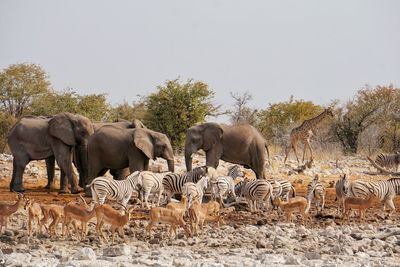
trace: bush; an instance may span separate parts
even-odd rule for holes
[[[9,113],[0,112],[0,153],[2,153],[6,152],[7,144],[7,139],[10,131],[14,125],[17,121],[17,120],[14,116],[7,114]]]
[[[209,89],[208,85],[202,82],[196,82],[189,80],[185,83],[180,83],[178,79],[167,81],[164,86],[159,86],[157,92],[149,95],[145,100],[147,112],[144,121],[145,125],[152,129],[166,134],[171,138],[171,142],[175,150],[180,150],[183,146],[185,137],[185,133],[188,128],[199,122],[204,122],[207,115],[213,115],[217,108],[211,102],[214,93]]]

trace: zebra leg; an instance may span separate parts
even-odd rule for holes
[[[148,203],[148,199],[150,194],[150,191],[145,191],[144,196],[145,202],[145,206],[148,210],[149,207]]]
[[[389,215],[390,217],[395,210],[395,207],[393,202],[393,198],[388,198],[390,199],[386,200],[386,203],[388,204],[390,211],[389,210]]]

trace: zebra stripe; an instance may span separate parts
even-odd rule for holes
[[[323,185],[320,181],[318,175],[315,175],[314,179],[308,184],[307,193],[307,202],[308,200],[307,207],[304,213],[308,213],[309,209],[310,209],[313,198],[317,199],[316,200],[317,213],[319,213],[318,207],[319,207],[320,206],[320,208],[321,213],[324,208],[325,202],[325,189]],[[321,203],[322,201],[321,206],[319,204]]]
[[[383,168],[390,169],[394,169],[397,171],[398,171],[398,167],[400,163],[400,152],[396,152],[395,154],[384,154],[382,153],[377,156],[375,160],[375,163],[381,167]]]
[[[91,184],[87,185],[87,188],[91,187],[92,196],[94,203],[104,204],[106,198],[115,201],[125,207],[130,199],[132,195],[133,191],[138,190],[137,186],[140,172],[136,171],[129,175],[123,180],[115,180],[111,178],[103,176],[94,179]]]
[[[244,184],[242,186],[242,195],[245,197],[249,204],[251,212],[252,211],[258,211],[258,207],[257,204],[261,204],[263,207],[264,201],[264,200],[268,200],[272,203],[272,193],[273,189],[271,185],[268,181],[259,179],[254,180],[249,182],[245,181],[244,180]]]
[[[207,176],[206,176],[202,178],[196,183],[190,182],[185,183],[183,187],[182,188],[182,195],[187,197],[188,203],[188,207],[190,207],[193,199],[197,197],[199,198],[199,202],[202,203],[202,200],[204,193],[208,186],[208,180],[209,180]]]
[[[164,174],[155,173],[148,171],[144,171],[140,173],[137,185],[137,188],[139,188],[140,197],[142,208],[143,206],[143,199],[145,204],[146,208],[148,208],[148,200],[150,193],[156,193],[158,199],[157,206],[161,205],[160,204],[161,197],[164,190],[162,183],[162,175]],[[153,196],[153,199],[152,204],[154,204],[155,199]]]
[[[212,181],[212,193],[213,199],[215,199],[219,196],[221,206],[223,203],[223,198],[228,195],[231,194],[235,199],[236,201],[235,186],[234,181],[237,177],[241,177],[244,175],[242,171],[238,165],[233,165],[228,171],[228,176],[223,176],[219,177],[214,181]]]
[[[338,201],[338,209],[337,211],[339,215],[341,207],[344,207],[344,201],[348,193],[349,183],[346,174],[342,176],[339,177],[341,178],[337,181],[336,182],[335,186],[336,192],[336,198]]]
[[[205,166],[201,166],[203,167],[199,167],[195,168],[191,171],[181,174],[173,173],[169,173],[165,175],[162,181],[163,186],[164,188],[164,192],[167,194],[168,200],[169,203],[171,198],[174,194],[178,193],[181,194],[182,192],[182,188],[185,183],[190,182],[196,183],[203,177],[207,174],[207,167]]]
[[[371,193],[378,197],[383,203],[383,211],[385,211],[385,206],[388,205],[390,209],[390,214],[395,211],[395,207],[393,202],[393,198],[397,195],[400,195],[400,178],[393,178],[386,180],[369,182],[365,181],[355,181],[350,185],[349,190],[349,196],[352,196],[366,199]]]

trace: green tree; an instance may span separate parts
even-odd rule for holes
[[[149,95],[145,100],[147,112],[145,119],[145,124],[151,129],[165,133],[171,138],[171,142],[174,148],[178,149],[182,148],[184,142],[186,130],[190,127],[199,122],[204,122],[207,115],[215,115],[219,107],[214,106],[211,101],[214,94],[204,82],[189,80],[183,84],[178,79],[168,81],[162,86],[157,86],[157,92]]]
[[[13,116],[5,112],[0,112],[0,153],[4,153],[7,146],[7,138],[10,131],[14,124],[16,123],[17,119]]]
[[[106,95],[104,94],[88,94],[90,95],[79,96],[78,99],[78,113],[94,121],[101,121],[105,119],[107,115],[109,109],[109,105],[107,103]]]
[[[5,112],[6,112],[15,117],[21,117],[24,113],[26,108],[29,107],[34,99],[48,92],[50,84],[46,72],[39,65],[33,64],[24,63],[20,64],[11,65],[0,73],[0,109]]]
[[[289,101],[282,102],[271,104],[264,110],[259,111],[257,121],[257,127],[267,139],[272,141],[280,145],[284,145],[287,140],[287,136],[290,130],[296,126],[300,125],[304,120],[312,118],[322,112],[323,106],[317,105],[310,101],[300,100],[293,100],[292,96]]]
[[[137,102],[133,102],[130,106],[126,101],[121,104],[120,104],[115,107],[111,108],[109,113],[108,120],[112,121],[116,121],[121,119],[131,121],[134,119],[144,120],[147,111],[146,110],[145,102],[142,100]]]

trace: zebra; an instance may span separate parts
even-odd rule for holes
[[[162,194],[164,190],[162,182],[162,174],[156,173],[154,173],[150,171],[142,171],[139,176],[138,180],[137,187],[139,190],[141,204],[142,208],[144,202],[147,209],[148,207],[148,200],[150,193],[156,193],[158,198],[157,206],[159,206],[162,195]],[[155,199],[153,196],[152,204],[153,206]]]
[[[91,189],[93,201],[100,204],[104,204],[106,198],[115,201],[119,204],[126,208],[127,205],[134,191],[138,190],[138,182],[140,171],[135,171],[129,175],[123,180],[115,180],[111,178],[103,176],[97,177],[86,187]]]
[[[279,197],[281,197],[282,193],[282,186],[280,182],[273,179],[268,179],[267,181],[270,183],[273,189],[272,192],[272,196],[273,200],[274,200]]]
[[[167,196],[167,202],[170,202],[171,198],[174,194],[181,194],[182,192],[182,188],[185,183],[190,182],[196,183],[209,172],[207,166],[203,166],[201,167],[197,167],[195,168],[191,171],[181,174],[173,173],[169,173],[165,175],[162,181],[162,184],[164,188],[164,191]]]
[[[393,199],[396,195],[400,195],[400,178],[390,178],[392,179],[371,182],[363,181],[358,180],[351,183],[349,189],[348,196],[360,197],[365,199],[373,192],[374,195],[378,197],[383,204],[383,212],[385,212],[386,205],[388,205],[390,210],[389,213],[389,217],[395,210],[395,205],[394,207]]]
[[[281,188],[280,193],[274,198],[279,197],[281,197],[284,201],[288,201],[290,192],[292,192],[292,197],[295,197],[296,195],[296,191],[294,187],[288,180],[280,178],[273,178],[268,180],[269,181],[274,181],[280,184]]]
[[[400,163],[400,152],[396,152],[395,154],[384,154],[382,153],[377,156],[375,160],[375,163],[381,167],[387,169],[395,169],[397,173],[398,169],[398,167]]]
[[[343,176],[340,176],[340,179],[336,181],[335,185],[336,193],[336,199],[338,202],[338,208],[337,213],[340,214],[341,207],[344,207],[344,201],[347,196],[348,193],[349,183],[348,179],[345,173]]]
[[[325,189],[323,185],[320,181],[318,175],[315,175],[315,176],[312,181],[308,184],[307,193],[307,206],[305,212],[306,213],[308,213],[309,209],[310,209],[313,198],[317,199],[316,200],[317,213],[321,212],[324,208],[325,202]],[[320,212],[318,209],[320,202],[323,202],[321,203]]]
[[[228,169],[228,176],[223,176],[219,177],[215,180],[211,180],[212,186],[212,195],[214,200],[218,195],[220,202],[220,204],[223,205],[223,197],[229,194],[230,194],[234,197],[236,202],[235,185],[234,181],[237,177],[241,177],[244,175],[242,171],[238,165],[235,165]]]
[[[246,199],[249,205],[251,212],[255,211],[256,212],[258,211],[258,207],[257,204],[261,204],[263,207],[264,201],[264,200],[268,200],[272,203],[272,193],[273,189],[271,184],[268,181],[260,179],[255,180],[247,182],[246,179],[241,186],[242,187],[242,191],[241,195],[243,195]]]
[[[197,183],[189,182],[185,183],[183,187],[182,188],[182,195],[187,197],[188,202],[188,207],[190,207],[193,199],[198,198],[201,205],[204,193],[208,186],[209,178],[206,176],[200,179]]]

